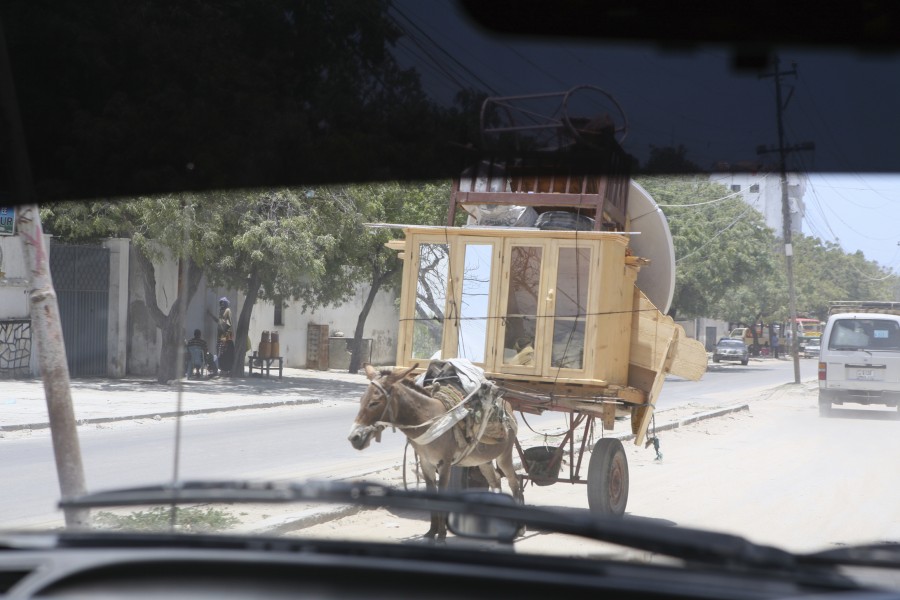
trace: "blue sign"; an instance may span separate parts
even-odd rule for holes
[[[13,235],[15,232],[15,207],[0,207],[0,235]]]

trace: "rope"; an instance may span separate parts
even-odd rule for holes
[[[654,411],[651,418],[651,424],[653,432],[652,436],[648,438],[645,444],[645,448],[648,448],[652,445],[654,448],[656,455],[655,461],[661,462],[663,458],[663,455],[660,450],[660,441],[657,435],[656,429],[655,418],[655,411]]]

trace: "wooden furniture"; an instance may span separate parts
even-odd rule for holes
[[[249,373],[252,376],[255,367],[260,374],[264,374],[269,377],[274,362],[277,361],[277,368],[279,380],[282,378],[283,366],[283,356],[262,358],[258,356],[248,356],[247,361],[247,365]]]
[[[397,365],[427,367],[429,360],[453,357],[467,359],[484,368],[486,377],[499,382],[520,411],[539,413],[548,410],[578,411],[602,418],[605,428],[612,429],[616,414],[632,415],[635,432],[642,443],[652,408],[667,373],[696,380],[706,369],[706,351],[698,341],[688,339],[672,319],[659,312],[634,284],[643,260],[627,255],[628,234],[593,231],[546,231],[524,228],[461,228],[405,227],[405,239],[388,245],[403,252],[404,261]]]

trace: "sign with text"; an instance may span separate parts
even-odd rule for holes
[[[0,207],[0,235],[13,235],[15,232],[15,207]]]

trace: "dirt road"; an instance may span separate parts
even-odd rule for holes
[[[749,404],[751,409],[660,433],[662,460],[657,460],[655,452],[626,442],[631,481],[626,519],[651,519],[666,524],[724,531],[794,551],[812,551],[842,544],[900,540],[900,480],[895,473],[900,449],[900,425],[896,409],[844,408],[828,419],[818,417],[815,381],[798,385],[788,384]],[[399,540],[413,540],[428,528],[427,515],[392,513],[381,510],[369,510],[293,532],[297,535]],[[585,554],[607,554],[618,549],[542,533],[530,533],[516,543],[516,551]],[[528,486],[524,495],[528,504],[588,509],[585,485],[556,484],[544,487]],[[370,478],[399,484],[399,468]]]

